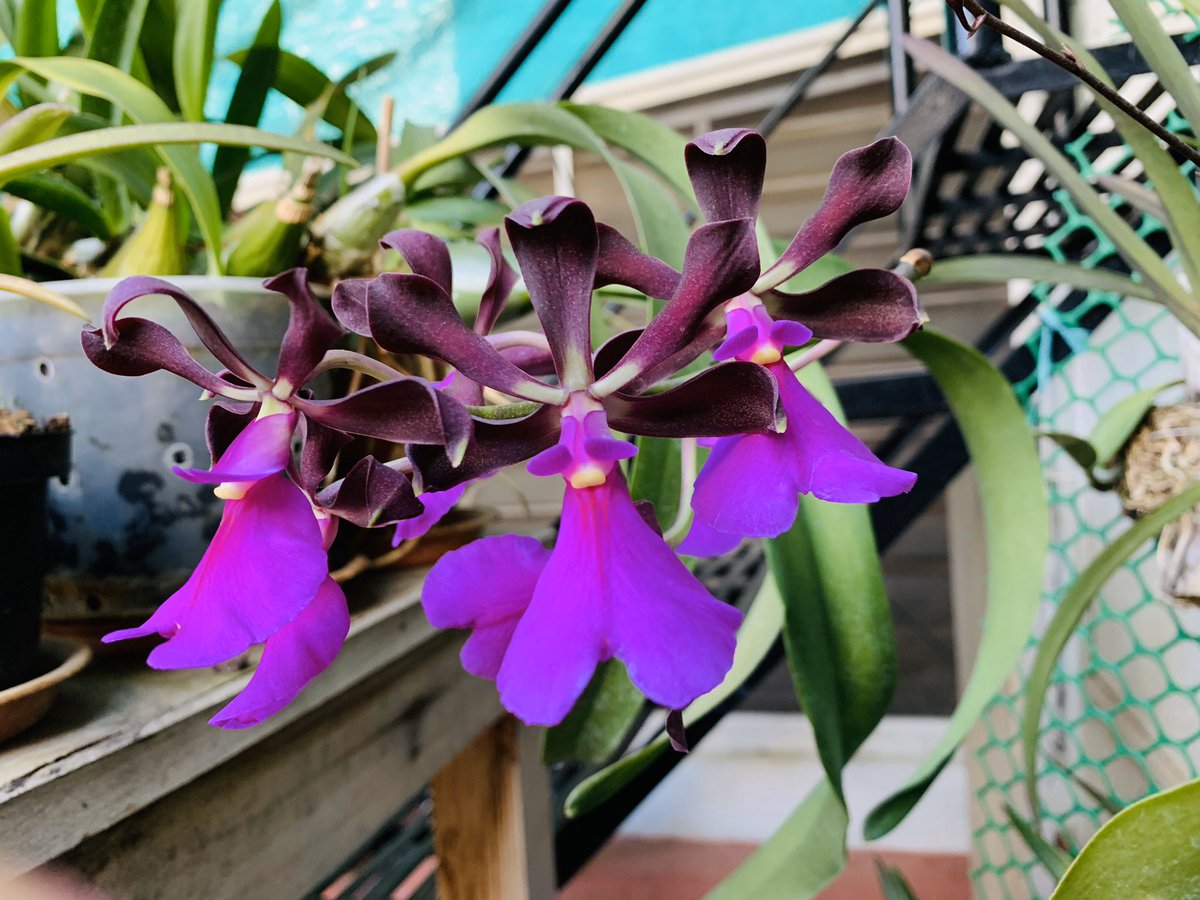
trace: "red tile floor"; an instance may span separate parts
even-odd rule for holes
[[[619,838],[605,847],[560,893],[561,900],[698,900],[755,850],[751,844],[701,842],[670,839]],[[835,883],[820,895],[822,900],[875,900],[882,897],[874,863],[877,859],[900,870],[920,900],[968,900],[971,896],[966,856],[895,852],[851,851],[848,866]]]

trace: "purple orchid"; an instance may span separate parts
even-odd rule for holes
[[[620,658],[635,685],[653,701],[677,709],[716,686],[731,666],[740,612],[716,600],[700,585],[634,505],[619,464],[637,451],[611,431],[662,437],[721,436],[774,429],[779,409],[775,379],[755,363],[735,361],[714,367],[661,394],[641,394],[603,385],[614,371],[629,380],[666,365],[690,343],[695,326],[705,315],[751,287],[759,272],[752,217],[736,217],[703,226],[693,235],[672,295],[657,318],[629,346],[594,354],[590,332],[591,293],[597,284],[642,278],[642,272],[619,272],[629,248],[610,230],[596,224],[587,205],[568,198],[551,197],[523,205],[506,218],[507,232],[548,345],[556,381],[542,379],[496,347],[513,339],[466,327],[452,305],[448,250],[440,240],[418,232],[395,232],[383,241],[403,254],[412,272],[341,284],[334,292],[333,309],[344,324],[390,350],[431,355],[452,366],[461,377],[516,399],[513,419],[494,419],[497,408],[481,409],[460,464],[435,447],[409,447],[415,480],[428,490],[445,491],[524,460],[535,475],[561,475],[566,482],[561,528],[554,549],[547,552],[535,539],[511,535],[484,539],[443,557],[427,577],[422,600],[431,623],[473,631],[463,651],[464,667],[477,675],[496,679],[503,705],[529,724],[550,725],[562,720],[586,686],[599,661]],[[495,255],[493,282],[503,262]]]
[[[157,634],[167,639],[149,654],[149,665],[166,669],[211,666],[236,657],[258,643],[264,645],[260,663],[247,687],[211,721],[222,728],[241,728],[256,724],[286,706],[336,655],[350,627],[343,591],[329,576],[327,553],[340,517],[363,525],[387,524],[424,513],[405,475],[369,457],[358,462],[342,480],[320,490],[339,450],[354,433],[463,448],[471,426],[466,410],[422,381],[384,374],[376,364],[330,348],[345,333],[311,296],[301,269],[268,280],[267,287],[287,295],[292,311],[275,378],[267,378],[248,365],[197,303],[169,283],[147,278],[122,280],[105,301],[102,326],[83,330],[83,350],[98,367],[117,374],[138,375],[158,369],[173,371],[223,399],[209,412],[208,435],[213,464],[209,470],[175,469],[187,481],[212,485],[225,504],[218,530],[191,578],[140,626],[105,635],[105,643]],[[201,340],[227,370],[218,376],[198,365],[173,335],[150,320],[117,317],[126,303],[149,294],[163,294],[177,301]],[[387,380],[336,401],[318,401],[300,391],[315,375],[335,365],[358,365]],[[293,462],[292,437],[298,428],[304,442],[298,466]]]
[[[799,494],[809,494],[829,502],[869,503],[911,490],[916,476],[883,464],[803,387],[782,356],[785,348],[805,345],[812,337],[839,342],[890,342],[909,336],[924,320],[912,283],[893,273],[876,269],[855,270],[806,293],[787,293],[778,287],[831,251],[856,225],[895,212],[908,192],[912,159],[903,143],[891,137],[843,155],[836,164],[821,208],[800,230],[777,262],[700,326],[682,361],[693,359],[725,335],[713,359],[758,362],[775,376],[787,422],[785,428],[718,439],[694,485],[692,530],[679,549],[693,555],[716,555],[734,549],[744,536],[773,538],[789,528],[797,515]],[[765,168],[765,141],[753,131],[730,129],[705,135],[687,145],[685,159],[700,209],[708,221],[722,221],[734,216],[757,216]],[[643,257],[628,265],[655,272],[658,283],[647,277],[640,288],[657,297],[671,290],[672,279]],[[653,383],[643,374],[633,386],[643,388]]]

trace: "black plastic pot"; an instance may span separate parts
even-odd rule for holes
[[[70,431],[42,431],[16,436],[0,436],[0,494],[3,498],[0,517],[0,690],[19,684],[37,675],[36,669],[42,606],[42,584],[48,559],[47,480],[56,476],[65,482],[70,472]]]

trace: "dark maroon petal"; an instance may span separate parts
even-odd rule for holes
[[[165,328],[149,320],[133,317],[121,319],[120,327],[121,333],[120,340],[106,348],[102,330],[87,325],[81,332],[81,342],[84,353],[95,366],[109,373],[125,376],[138,376],[161,370],[169,371],[214,394],[238,396],[247,393],[206,369],[194,360],[175,336]]]
[[[242,379],[261,388],[270,387],[270,381],[251,367],[232,346],[228,339],[198,303],[185,292],[165,280],[146,276],[136,276],[123,279],[114,286],[105,299],[102,310],[102,332],[105,345],[111,348],[120,340],[124,323],[118,321],[117,316],[126,304],[141,297],[158,294],[168,297],[176,302],[201,342],[224,367]],[[164,364],[155,368],[170,368]]]
[[[642,374],[625,386],[623,393],[638,394],[679,371],[721,342],[727,332],[723,312],[717,310],[705,318],[695,332],[693,338],[685,346],[646,369]],[[635,329],[620,333],[604,343],[596,353],[594,364],[597,376],[603,376],[618,363],[641,333],[642,329]]]
[[[569,390],[581,389],[590,383],[592,351],[590,333],[592,292],[597,270],[598,241],[595,221],[590,209],[583,202],[563,197],[546,197],[522,205],[506,218],[506,229],[533,305],[551,348],[561,382]]]
[[[205,438],[212,462],[216,463],[236,437],[254,420],[260,407],[258,403],[242,403],[227,401],[216,401],[210,408],[206,421]]]
[[[862,343],[898,341],[913,333],[924,321],[916,290],[909,280],[889,271],[877,269],[861,269],[835,278],[815,290],[797,294],[769,290],[762,298],[767,309],[773,318],[798,322],[808,327],[816,338]]]
[[[758,276],[759,260],[753,219],[737,219],[703,226],[692,235],[686,250],[683,270],[678,288],[659,314],[650,322],[622,360],[593,387],[598,396],[622,388],[653,366],[671,357],[691,344],[705,317],[723,303],[749,290]]]
[[[414,229],[401,229],[386,234],[380,241],[381,246],[395,250],[400,253],[413,273],[428,278],[440,287],[448,295],[452,294],[452,265],[448,247],[442,239],[430,234]]]
[[[488,281],[482,294],[474,325],[474,332],[483,335],[489,334],[494,327],[519,277],[504,257],[501,248],[499,227],[491,227],[477,234],[476,241],[489,253],[491,264]]]
[[[414,479],[423,491],[443,491],[527,460],[556,443],[561,429],[561,413],[557,407],[544,406],[528,416],[502,422],[475,418],[472,437],[460,464],[455,467],[442,448],[416,445],[408,447],[408,455],[414,466]]]
[[[513,345],[500,350],[501,355],[518,367],[525,373],[536,376],[555,375],[554,360],[549,350],[537,347],[522,345]]]
[[[766,288],[777,286],[836,248],[850,230],[862,223],[889,215],[898,209],[907,195],[911,180],[912,160],[908,148],[897,138],[889,137],[846,153],[835,164],[821,207],[804,225],[777,262],[764,273],[760,286]]]
[[[375,384],[335,400],[309,400],[294,398],[292,402],[305,416],[325,426],[339,431],[401,443],[449,445],[458,448],[464,445],[471,427],[471,419],[464,407],[434,389],[428,382],[413,378],[399,378],[392,381]]]
[[[352,439],[350,435],[343,432],[326,426],[301,414],[299,418],[299,432],[301,440],[301,448],[298,466],[293,469],[293,478],[304,491],[311,496],[315,496],[322,483],[333,469],[339,453]]]
[[[611,428],[631,434],[655,437],[714,437],[775,430],[778,410],[778,390],[774,377],[763,367],[751,363],[733,362],[708,369],[671,390],[660,393],[635,396],[619,393],[606,398],[604,406]]]
[[[598,289],[611,284],[624,285],[656,299],[665,299],[671,296],[678,286],[680,275],[670,266],[655,257],[643,253],[614,228],[602,223],[596,223],[599,246],[596,277],[594,287]]]
[[[358,461],[343,478],[318,493],[316,498],[318,505],[336,516],[361,527],[372,527],[390,525],[402,520],[419,516],[425,509],[416,496],[409,479],[401,473],[381,463],[371,455]]]
[[[668,712],[665,724],[665,730],[672,748],[679,753],[688,753],[689,749],[683,717],[683,710],[673,709]]]
[[[384,274],[367,281],[344,281],[336,286],[333,296],[333,308],[340,321],[355,332],[372,337],[382,348],[394,352],[423,354],[445,361],[468,378],[506,393],[539,402],[561,402],[563,392],[527,375],[493,348],[484,337],[471,330],[463,323],[449,295],[434,282],[424,276],[404,274]]]
[[[325,354],[344,333],[343,329],[332,319],[313,295],[308,286],[308,274],[306,269],[297,267],[266,280],[264,288],[287,296],[290,306],[289,324],[282,341],[276,380],[285,380],[294,388],[302,386],[309,378],[312,371]]]
[[[766,145],[762,135],[748,129],[725,129],[708,133],[687,144],[685,151],[685,161],[689,177],[702,213],[708,222],[745,218],[756,219],[763,186],[766,161]]]

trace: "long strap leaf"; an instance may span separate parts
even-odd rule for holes
[[[1022,718],[1021,733],[1026,786],[1035,817],[1040,816],[1040,804],[1037,786],[1036,758],[1039,728],[1046,695],[1058,660],[1084,614],[1102,587],[1131,556],[1166,525],[1200,503],[1200,482],[1136,521],[1129,529],[1104,549],[1065,591],[1044,634],[1038,643],[1036,654],[1026,681],[1024,714]]]
[[[931,43],[908,36],[904,40],[905,49],[914,59],[961,90],[981,106],[1000,124],[1011,132],[1046,168],[1072,196],[1080,207],[1114,243],[1129,265],[1160,292],[1162,300],[1185,326],[1200,334],[1200,305],[1180,284],[1170,269],[1159,256],[1108,204],[1080,174],[1072,161],[1065,157],[1037,127],[1027,122],[1013,104],[973,69]]]
[[[1161,295],[1144,283],[1106,269],[1085,268],[1076,264],[1058,262],[1046,257],[1023,254],[978,254],[937,261],[930,272],[920,280],[923,285],[986,283],[1005,284],[1017,278],[1053,284],[1066,284],[1084,290],[1106,292],[1153,301],[1159,300]]]
[[[869,839],[879,838],[894,828],[921,798],[988,705],[1016,663],[1030,633],[1040,596],[1048,546],[1048,512],[1038,452],[1023,411],[1006,379],[976,350],[935,332],[921,331],[904,341],[904,347],[922,362],[937,382],[964,437],[979,486],[985,528],[987,561],[986,606],[981,641],[973,669],[945,733],[920,767],[898,792],[877,806],[867,818],[865,833]]]

